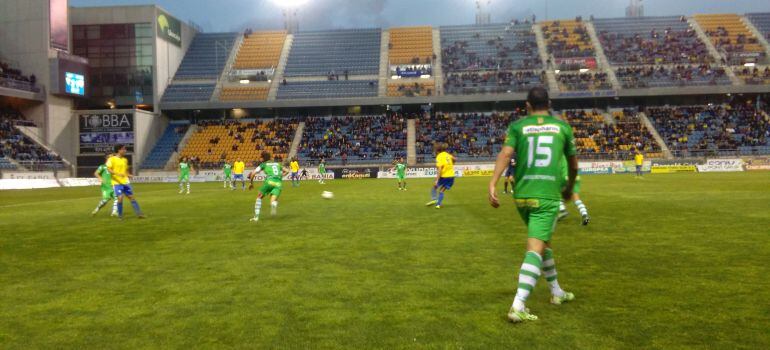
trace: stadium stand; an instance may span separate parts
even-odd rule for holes
[[[142,164],[142,168],[147,169],[162,169],[165,165],[173,153],[176,151],[179,144],[189,128],[189,122],[184,121],[169,123],[161,137],[146,158]]]
[[[485,70],[530,70],[542,68],[542,63],[538,53],[537,43],[531,25],[522,23],[514,25],[510,24],[480,25],[450,26],[440,27],[442,54],[442,68],[445,73]]]
[[[770,120],[764,115],[760,113],[750,104],[728,105],[687,106],[679,107],[653,107],[647,109],[647,114],[666,143],[676,156],[694,156],[767,154],[770,150]]]
[[[234,69],[261,69],[277,67],[280,57],[287,35],[286,31],[265,31],[261,32],[254,32],[244,36],[244,40],[239,49],[233,65]]]
[[[735,65],[756,60],[761,61],[765,61],[765,52],[758,40],[742,21],[740,16],[733,14],[702,14],[693,16],[706,34],[710,37],[716,48],[722,52],[727,58],[727,63]]]
[[[14,159],[30,170],[60,169],[64,168],[64,164],[58,155],[45,149],[19,131],[15,126],[17,125],[36,126],[31,121],[25,120],[23,115],[17,110],[11,107],[0,108],[0,160],[0,168],[7,169],[16,168],[8,159]]]
[[[342,98],[365,97],[373,97],[377,96],[378,90],[378,81],[351,80],[347,81],[343,80],[331,80],[329,81],[288,82],[280,85],[277,95],[277,99],[302,99],[325,98]]]
[[[298,150],[299,158],[315,163],[321,158],[325,158],[327,164],[356,164],[389,163],[398,157],[406,157],[406,149],[407,121],[403,115],[396,114],[354,117],[348,116],[322,117],[306,118],[301,144]]]
[[[611,83],[609,81],[606,73],[591,72],[581,73],[569,73],[561,72],[555,76],[559,84],[559,89],[563,91],[603,90],[607,90],[612,89]]]
[[[742,67],[740,68],[733,68],[736,74],[739,78],[743,79],[746,84],[757,85],[767,84],[770,85],[770,67],[764,67],[764,70],[757,67]]]
[[[390,64],[406,64],[429,63],[433,62],[433,42],[432,27],[428,26],[419,26],[415,27],[409,27],[391,28],[389,31],[390,38],[389,47],[389,58]]]
[[[444,74],[444,93],[451,95],[517,92],[524,91],[533,86],[542,85],[545,79],[542,74],[536,71],[542,68],[543,64],[539,56],[535,35],[529,23],[510,24],[447,26],[441,27],[442,67]]]
[[[39,87],[36,85],[37,79],[35,75],[24,75],[22,71],[14,68],[7,62],[0,61],[0,87],[36,92],[40,91]]]
[[[260,120],[248,122],[243,122],[232,120],[225,121],[219,120],[198,123],[198,129],[190,138],[184,149],[180,151],[180,156],[193,157],[200,168],[220,168],[224,160],[231,162],[239,159],[244,161],[248,164],[259,160],[261,151],[268,151],[285,159],[297,128],[298,120],[291,118],[282,118],[278,119]]]
[[[446,95],[465,94],[490,93],[522,92],[527,91],[532,87],[544,85],[546,80],[544,71],[532,71],[500,72],[491,71],[487,72],[452,73],[447,75],[444,81],[444,90]]]
[[[342,75],[346,72],[350,75],[371,75],[379,73],[381,29],[354,29],[348,30],[302,32],[295,34],[285,70],[284,76],[289,77]]]
[[[449,144],[449,151],[457,157],[459,161],[487,161],[492,160],[500,149],[509,123],[527,112],[518,110],[512,112],[445,114],[440,112],[433,115],[426,115],[416,120],[417,133],[416,138],[416,145],[417,161],[430,163],[434,157],[433,142],[443,142]]]
[[[187,79],[217,79],[222,72],[230,54],[233,45],[237,37],[237,33],[199,33],[194,38],[175,76],[176,80]]]
[[[555,58],[575,58],[580,57],[582,58],[594,56],[594,50],[590,38],[584,25],[581,20],[562,20],[560,21],[548,21],[542,22],[542,29],[546,42],[548,52]]]
[[[223,87],[220,94],[220,100],[225,101],[241,101],[264,100],[268,98],[269,87],[265,86],[252,86],[248,87]]]
[[[164,93],[163,102],[181,102],[204,101],[208,101],[211,97],[214,91],[216,85],[212,82],[207,84],[173,84],[168,86]]]
[[[630,109],[613,113],[614,123],[607,123],[604,117],[598,111],[574,110],[566,110],[561,113],[563,117],[573,128],[579,155],[581,159],[630,159],[635,149],[640,149],[647,153],[648,157],[653,158],[661,156],[659,148],[649,131],[642,124],[636,113]]]
[[[655,66],[621,67],[616,70],[616,76],[624,88],[651,88],[684,86],[725,85],[731,84],[731,80],[727,76],[723,67],[713,67],[705,64],[698,66],[679,65],[675,66]]]
[[[428,81],[424,81],[420,81],[414,82],[388,83],[387,92],[387,96],[402,96],[406,97],[421,96],[432,96],[435,92],[435,82],[432,80]]]
[[[698,37],[696,33],[690,26],[684,16],[671,16],[669,17],[650,17],[599,19],[593,21],[605,53],[611,64],[616,65],[685,64],[708,64],[714,61],[706,46]]]
[[[746,16],[763,36],[768,40],[770,40],[770,13],[751,13],[746,15]]]

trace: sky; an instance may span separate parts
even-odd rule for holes
[[[299,11],[300,30],[319,30],[349,28],[364,28],[418,25],[432,25],[473,24],[475,16],[475,0],[309,0]],[[194,22],[207,32],[239,31],[248,27],[255,29],[279,29],[284,26],[281,10],[274,0],[70,0],[70,6],[104,6],[150,4],[154,3],[162,7],[181,20]],[[570,18],[580,15],[587,17],[593,15],[597,18],[623,17],[629,0],[492,0],[492,22],[507,22],[514,18],[522,19],[529,18],[534,14],[538,20],[549,19]],[[770,12],[770,0],[643,0],[646,16],[677,15],[691,15],[697,13],[731,13]]]

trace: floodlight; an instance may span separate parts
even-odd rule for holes
[[[272,0],[275,4],[283,8],[297,8],[303,5],[309,1],[307,0]]]

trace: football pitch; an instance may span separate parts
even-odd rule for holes
[[[461,349],[617,349],[768,348],[770,336],[770,173],[766,172],[651,175],[639,181],[630,176],[584,176],[581,195],[593,219],[585,228],[572,204],[570,217],[558,225],[553,242],[560,284],[578,298],[559,307],[548,304],[548,286],[541,277],[527,305],[541,320],[516,326],[506,321],[525,249],[525,229],[510,199],[497,210],[487,205],[486,177],[458,178],[440,210],[423,206],[429,198],[430,179],[409,180],[407,192],[397,191],[395,180],[335,180],[323,185],[307,181],[298,189],[285,182],[278,217],[271,218],[265,202],[260,223],[250,223],[256,192],[225,191],[220,183],[192,184],[192,195],[179,195],[175,184],[136,184],[134,190],[148,219],[137,220],[128,204],[124,222],[109,217],[109,206],[92,219],[90,212],[100,199],[97,187],[0,192],[0,349],[73,348],[246,348]],[[334,191],[333,200],[321,199],[321,191]]]

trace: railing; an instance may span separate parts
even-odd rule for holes
[[[695,158],[718,157],[732,157],[749,156],[770,155],[770,146],[755,146],[748,150],[730,149],[719,149],[697,150],[670,150],[675,158]]]
[[[68,168],[65,163],[61,161],[17,161],[17,163],[24,167],[29,171],[43,171],[60,170],[64,170]]]
[[[39,87],[29,82],[15,79],[9,77],[4,75],[0,75],[0,86],[15,89],[38,93],[41,91]]]

